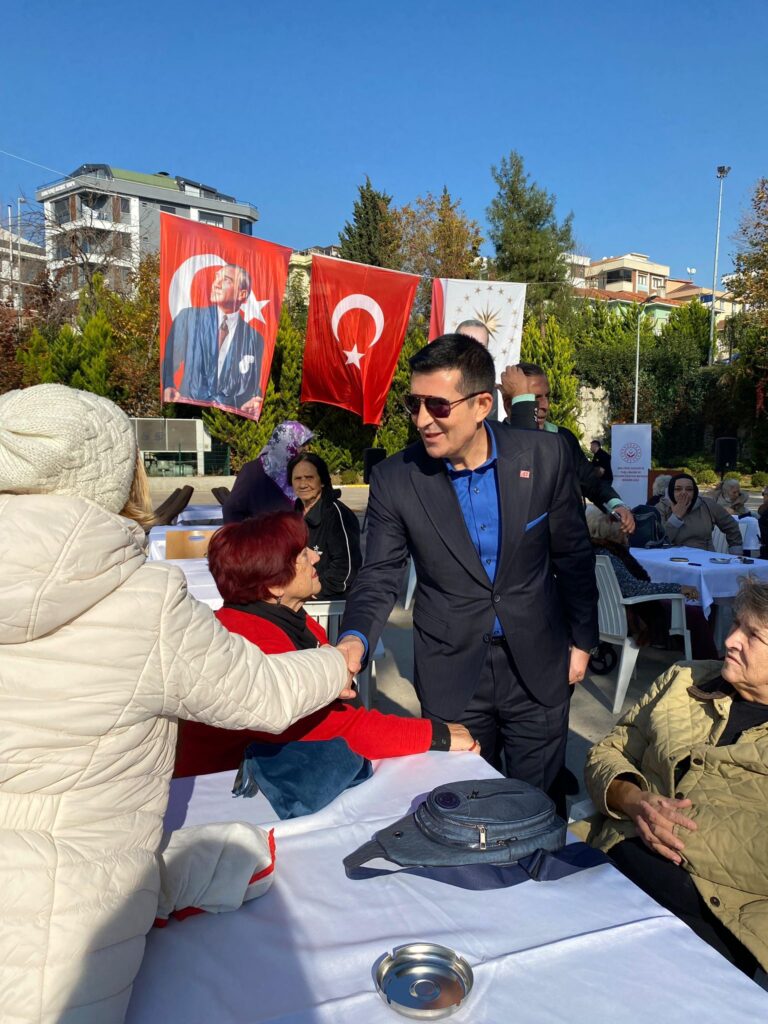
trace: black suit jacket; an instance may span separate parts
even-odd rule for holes
[[[501,543],[495,583],[489,581],[468,533],[454,489],[441,461],[429,457],[420,441],[385,461],[373,470],[368,506],[368,531],[365,562],[348,597],[340,632],[356,630],[375,645],[395,602],[410,552],[418,574],[414,613],[415,683],[424,714],[452,720],[461,714],[476,689],[496,615],[500,621],[524,686],[535,700],[551,707],[568,697],[568,639],[587,651],[597,643],[597,597],[593,553],[580,504],[581,500],[565,442],[556,434],[515,430],[504,424],[489,423],[497,444],[501,521]]]

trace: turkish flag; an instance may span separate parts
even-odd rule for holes
[[[312,261],[310,299],[303,368],[301,402],[315,401],[344,408],[360,416],[365,424],[379,424],[404,339],[410,312],[421,277],[314,254]]]
[[[269,376],[292,249],[229,230],[163,213],[160,217],[160,371],[162,400],[221,408],[255,420],[259,418]]]

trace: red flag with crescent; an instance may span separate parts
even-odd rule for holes
[[[229,230],[163,213],[160,217],[160,371],[162,400],[220,408],[254,420],[259,418],[269,375],[292,249]]]
[[[314,401],[341,407],[359,415],[366,424],[379,425],[404,339],[411,310],[420,277],[315,254],[312,259],[310,299],[303,368],[301,402]]]

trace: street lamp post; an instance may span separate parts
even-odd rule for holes
[[[730,166],[721,165],[717,167],[716,174],[719,181],[719,193],[714,260],[712,294],[711,299],[709,342],[708,364],[712,366],[714,359],[715,300],[715,294],[717,282],[721,217],[721,212],[724,180],[731,170]]]
[[[21,254],[22,241],[21,226],[21,205],[27,201],[24,197],[17,197],[17,255],[18,277],[18,297],[19,321],[21,318],[21,313],[23,306],[22,277]]]
[[[648,303],[658,298],[657,294],[651,294],[638,304],[638,314],[636,344],[635,388],[634,393],[634,414],[633,423],[637,425],[638,419],[639,370],[640,362],[640,332],[643,309]]]

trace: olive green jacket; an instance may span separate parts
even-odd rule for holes
[[[768,723],[744,731],[736,743],[720,747],[714,746],[727,724],[732,698],[720,690],[702,691],[701,685],[720,676],[723,663],[716,661],[678,663],[661,676],[647,693],[588,754],[584,775],[591,797],[602,813],[588,832],[582,827],[582,837],[604,851],[624,839],[638,834],[633,822],[606,807],[608,785],[619,775],[633,775],[638,786],[658,794],[693,801],[686,814],[698,823],[696,832],[676,826],[675,831],[684,842],[683,864],[709,908],[758,960],[763,968],[768,970]],[[690,755],[690,766],[675,788],[676,765]]]

